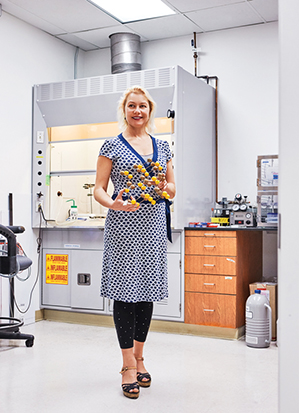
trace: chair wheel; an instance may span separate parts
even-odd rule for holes
[[[26,343],[26,347],[32,347],[34,343],[34,340],[30,339],[28,339],[27,341],[26,339],[25,345]]]

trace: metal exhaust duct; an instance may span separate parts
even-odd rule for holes
[[[110,40],[111,50],[111,70],[112,74],[141,70],[141,61],[140,40],[140,36],[130,33],[114,33],[109,36]]]

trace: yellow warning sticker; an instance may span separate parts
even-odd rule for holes
[[[64,254],[46,254],[46,283],[49,284],[68,285],[68,255]]]

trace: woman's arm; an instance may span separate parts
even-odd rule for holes
[[[139,207],[130,203],[125,203],[122,198],[123,192],[124,194],[124,189],[121,190],[114,201],[107,193],[107,189],[112,167],[112,162],[109,158],[102,156],[98,157],[97,165],[96,180],[94,190],[94,196],[95,200],[105,207],[115,210],[132,211],[137,210]]]
[[[172,160],[171,160],[167,162],[167,168],[165,176],[165,181],[162,182],[158,185],[161,190],[166,191],[169,195],[171,200],[172,199],[175,197],[176,191],[175,181],[173,168],[172,164]]]

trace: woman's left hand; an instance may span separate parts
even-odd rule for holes
[[[167,187],[168,183],[165,179],[164,181],[162,181],[158,184],[158,188],[163,191],[166,191],[167,193]]]

